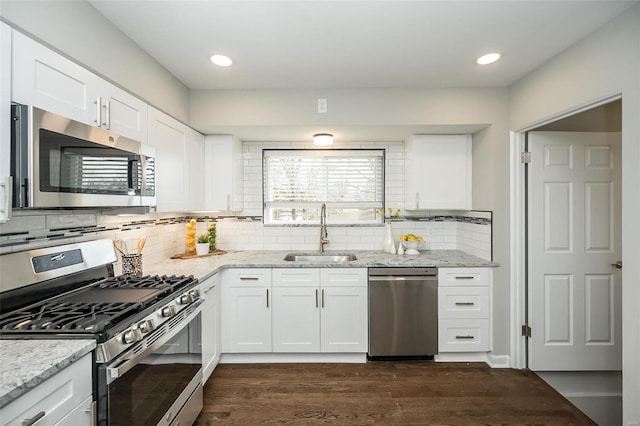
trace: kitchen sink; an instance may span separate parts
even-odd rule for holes
[[[353,261],[358,259],[354,254],[332,253],[288,253],[284,258],[285,261],[301,262],[310,263],[343,263]]]

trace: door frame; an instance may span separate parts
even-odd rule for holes
[[[526,199],[525,176],[526,167],[521,161],[521,154],[524,150],[525,145],[526,133],[539,127],[622,98],[622,94],[618,93],[595,100],[572,108],[534,122],[518,130],[510,131],[510,263],[510,368],[522,369],[527,367],[527,353],[526,340],[522,335],[522,325],[527,324],[527,293],[526,289],[528,256],[527,247],[525,197]]]

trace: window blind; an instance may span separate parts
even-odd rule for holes
[[[263,150],[263,166],[265,218],[269,217],[269,210],[279,207],[284,208],[316,208],[324,202],[331,209],[371,209],[382,208],[384,204],[384,150]]]

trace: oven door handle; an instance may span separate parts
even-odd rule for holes
[[[107,384],[111,383],[133,368],[141,360],[149,355],[166,343],[173,337],[181,331],[201,312],[204,299],[199,299],[192,304],[193,308],[180,322],[182,326],[175,326],[169,330],[168,325],[169,321],[164,323],[148,336],[154,333],[161,333],[164,328],[167,332],[140,351],[139,345],[134,345],[134,347],[120,356],[114,359],[106,368]],[[176,315],[181,315],[185,311],[182,311]]]

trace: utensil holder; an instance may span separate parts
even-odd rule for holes
[[[130,255],[122,255],[122,274],[129,274],[135,276],[142,276],[142,254],[132,254]]]

